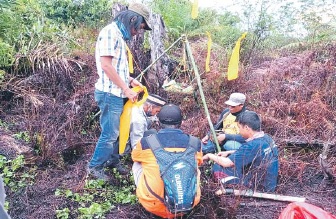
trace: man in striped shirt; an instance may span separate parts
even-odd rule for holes
[[[122,174],[126,174],[129,172],[119,163],[118,144],[120,117],[123,109],[124,103],[128,99],[134,102],[137,98],[138,94],[128,87],[142,86],[140,82],[129,76],[129,69],[126,48],[126,41],[131,40],[131,38],[144,29],[151,30],[149,22],[149,10],[143,5],[135,2],[128,10],[120,12],[115,18],[113,22],[104,27],[100,32],[97,40],[95,57],[96,57],[97,72],[99,77],[95,85],[95,90],[94,97],[101,111],[100,118],[101,134],[97,143],[95,150],[88,167],[90,174],[99,179],[108,180],[109,178],[104,171],[105,166],[108,161],[110,167],[116,168]]]

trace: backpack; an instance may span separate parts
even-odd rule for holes
[[[184,152],[170,152],[165,150],[160,143],[156,133],[147,137],[146,140],[154,155],[155,156],[160,169],[160,174],[164,184],[164,197],[163,199],[152,191],[148,185],[146,179],[145,182],[147,187],[152,194],[162,202],[163,202],[169,211],[174,214],[179,213],[188,213],[193,207],[194,201],[197,191],[197,164],[196,157],[198,142],[199,141],[196,137],[190,136],[188,146]]]

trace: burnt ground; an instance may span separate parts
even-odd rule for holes
[[[85,167],[93,152],[99,133],[97,107],[93,99],[93,86],[95,79],[94,58],[81,54],[74,60],[70,60],[66,63],[57,62],[55,68],[37,69],[31,74],[16,74],[8,79],[1,92],[0,119],[9,126],[1,126],[0,152],[10,160],[19,154],[24,154],[27,164],[18,171],[23,173],[35,168],[31,174],[36,174],[33,183],[15,191],[7,189],[10,215],[16,219],[31,219],[56,218],[56,209],[68,208],[72,210],[79,208],[78,204],[64,197],[54,196],[57,188],[67,188],[74,192],[82,192],[86,177]],[[215,66],[210,73],[202,74],[202,86],[213,122],[224,107],[224,103],[232,92],[244,92],[247,96],[247,107],[259,113],[263,119],[263,129],[274,138],[280,149],[280,175],[276,194],[305,197],[307,202],[336,215],[336,183],[325,181],[319,158],[325,144],[329,146],[327,159],[328,169],[335,177],[336,173],[335,143],[336,111],[335,85],[336,47],[328,44],[316,49],[297,53],[283,50],[279,58],[260,59],[241,69],[240,76],[236,81],[227,81],[213,56],[211,65]],[[240,197],[229,195],[216,196],[215,192],[221,187],[211,179],[209,163],[201,166],[202,176],[202,195],[200,204],[185,218],[277,218],[288,203],[263,199]],[[185,131],[201,138],[208,130],[208,125],[197,89],[193,94],[165,93],[170,101],[181,105],[185,118],[182,128]],[[116,204],[114,209],[106,214],[106,218],[156,218],[137,204]],[[132,185],[131,176],[126,176],[121,180],[115,175],[112,182],[115,186]],[[13,138],[13,134],[27,130],[31,137],[29,143]],[[198,50],[194,51],[201,51],[194,57],[202,59],[206,50]],[[131,164],[130,158],[126,157],[123,162],[130,168]],[[70,213],[70,218],[77,218],[78,215]],[[200,64],[199,69],[205,68]]]

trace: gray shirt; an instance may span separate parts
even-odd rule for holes
[[[7,213],[4,207],[6,194],[5,195],[5,190],[3,180],[0,174],[0,218],[3,219],[10,219],[10,217]]]

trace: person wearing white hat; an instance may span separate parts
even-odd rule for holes
[[[217,122],[214,126],[215,130],[218,131],[217,138],[222,150],[226,150],[226,151],[238,149],[245,140],[239,133],[238,123],[237,125],[236,119],[242,112],[246,111],[245,105],[246,97],[243,93],[232,93],[229,99],[224,103],[229,106],[222,112]],[[216,151],[216,148],[214,144],[210,139],[211,133],[210,135],[210,131],[202,140],[203,146],[202,144],[202,149],[203,153],[212,153]]]

